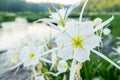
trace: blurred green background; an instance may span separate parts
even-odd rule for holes
[[[0,0],[0,25],[2,22],[11,21],[15,21],[13,20],[17,17],[25,17],[30,23],[37,20],[41,18],[44,18],[49,17],[49,12],[48,14],[47,8],[50,7],[54,12],[54,9],[52,9],[51,3],[28,3],[23,0]],[[115,16],[114,20],[110,23],[109,27],[112,31],[113,40],[115,37],[120,36],[120,0],[89,0],[88,5],[87,5],[84,13],[84,17],[88,18],[88,17],[92,20],[93,20],[98,17],[100,17],[104,21],[111,17],[113,15]],[[114,67],[109,64],[109,63],[93,54],[91,56],[91,61],[89,62],[84,63],[82,71],[81,69],[81,74],[83,78],[83,80],[116,80],[120,80],[120,71]],[[80,11],[83,4],[82,4],[74,10],[71,14],[70,17],[74,18],[78,18],[79,16]],[[59,8],[59,4],[54,4],[55,6]],[[65,7],[69,7],[71,5],[64,5]],[[106,55],[110,56],[107,54],[106,54]],[[57,79],[58,78],[54,79],[57,80]]]

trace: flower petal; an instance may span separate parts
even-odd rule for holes
[[[86,0],[84,4],[80,14],[79,21],[81,22],[84,10],[88,1],[89,0]]]
[[[81,1],[78,3],[74,4],[69,7],[66,13],[65,20],[66,20],[73,9],[80,5]]]
[[[80,24],[76,21],[74,20],[72,20],[67,23],[66,24],[65,28],[67,33],[72,37],[76,35],[78,35],[78,30],[80,29],[78,29]]]
[[[92,52],[93,52],[107,61],[120,70],[120,66],[115,63],[103,54],[95,50],[92,50]]]
[[[72,51],[73,50],[71,46],[67,47],[65,47],[60,50],[59,49],[58,56],[64,60],[72,59],[73,56]]]
[[[59,34],[58,35],[55,40],[55,41],[59,47],[60,46],[63,45],[67,43],[70,43],[70,39],[71,40],[69,36],[67,34],[61,33]]]
[[[74,80],[75,76],[75,73],[76,61],[77,60],[73,59],[71,68],[70,69],[70,77],[69,75],[70,79],[69,77],[70,80]]]
[[[74,58],[81,63],[85,62],[87,60],[91,60],[89,59],[90,53],[90,51],[86,49],[76,49],[74,50],[75,54]]]
[[[81,21],[80,26],[78,31],[80,32],[78,32],[80,36],[85,36],[90,35],[94,33],[94,26],[92,22],[88,21],[86,22],[82,22]]]
[[[84,39],[84,44],[83,48],[85,48],[91,50],[96,47],[100,45],[101,39],[102,38],[98,36],[93,34],[94,35],[89,36]]]

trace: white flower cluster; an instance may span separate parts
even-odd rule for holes
[[[38,37],[30,36],[22,40],[12,49],[8,50],[7,54],[6,52],[8,58],[11,63],[16,64],[11,68],[8,70],[18,67],[23,64],[24,67],[32,70],[34,74],[34,79],[37,80],[45,80],[45,79],[49,80],[49,76],[46,75],[49,75],[58,76],[59,74],[64,73],[68,71],[70,71],[70,73],[69,80],[75,80],[76,70],[77,64],[81,64],[90,59],[89,57],[91,52],[92,52],[103,58],[119,69],[120,69],[120,67],[111,60],[108,58],[103,54],[96,50],[97,47],[100,47],[102,36],[97,34],[102,28],[113,20],[114,16],[103,22],[102,21],[100,18],[97,18],[93,21],[82,21],[82,17],[83,15],[84,9],[88,1],[89,0],[85,0],[85,4],[84,4],[78,21],[74,19],[68,20],[68,17],[72,10],[77,7],[80,3],[76,4],[73,5],[68,8],[61,7],[61,9],[60,10],[56,9],[53,5],[53,7],[56,11],[57,12],[52,12],[49,7],[50,17],[51,18],[40,19],[37,21],[35,22],[42,21],[48,24],[53,28],[54,28],[59,31],[58,35],[56,36],[54,41],[52,41],[58,45],[56,46],[51,46],[51,44],[50,40],[44,40]],[[106,29],[104,30],[105,34],[109,34],[111,32],[107,29],[106,31]],[[50,68],[47,66],[45,66],[49,64]],[[69,66],[68,64],[69,62]]]

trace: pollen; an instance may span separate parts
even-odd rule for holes
[[[35,53],[34,52],[30,52],[29,54],[29,58],[32,59],[35,55]]]
[[[61,5],[60,3],[59,6],[62,10],[63,6],[62,3]]]
[[[72,45],[76,48],[83,48],[83,39],[79,36],[76,36],[72,37],[72,41],[71,39]]]
[[[50,8],[48,6],[48,11],[51,15],[52,12]]]

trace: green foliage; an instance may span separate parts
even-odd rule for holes
[[[89,0],[88,4],[86,8],[86,10],[90,11],[94,12],[92,11],[97,12],[95,11],[99,12],[103,11],[107,12],[105,11],[110,12],[113,11],[111,12],[118,11],[119,11],[120,7],[119,3],[120,5],[120,0]]]
[[[81,71],[81,75],[83,79],[84,80],[93,80],[93,78],[99,78],[96,80],[120,80],[120,74],[119,76],[120,72],[120,71],[109,63],[103,59],[97,56],[96,54],[92,53],[90,57],[91,60],[84,63],[83,66],[82,70]]]
[[[45,12],[45,13],[47,12],[47,8],[49,7],[52,8],[51,4],[52,4],[54,3],[38,3],[40,4],[32,3],[28,3],[24,1],[26,0],[0,0],[0,11],[9,12],[30,12],[41,13]],[[97,12],[102,12],[100,11],[105,12],[114,12],[119,11],[120,7],[120,0],[89,0],[89,1],[86,7],[86,11]],[[79,12],[79,11],[82,6],[81,4],[80,7],[76,8],[75,12]],[[54,4],[56,7],[57,7],[60,5]],[[66,6],[67,7],[70,5]]]

